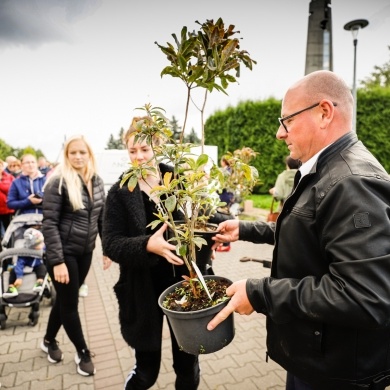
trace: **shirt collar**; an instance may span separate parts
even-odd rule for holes
[[[320,154],[331,145],[331,144],[325,147],[318,152],[307,161],[301,165],[299,169],[301,173],[301,178],[308,174],[311,170],[317,161]]]

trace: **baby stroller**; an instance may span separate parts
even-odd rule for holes
[[[3,295],[8,289],[10,272],[16,261],[19,256],[38,257],[45,259],[45,251],[25,248],[23,235],[24,231],[29,228],[33,228],[41,230],[42,222],[42,214],[33,214],[23,214],[15,216],[12,220],[5,233],[2,243],[2,250],[0,254],[0,329],[4,330],[6,326],[6,321],[8,317],[6,313],[6,308],[20,308],[31,307],[31,311],[29,315],[29,325],[33,326],[37,324],[40,313],[39,309],[41,301],[45,297],[51,300],[51,304],[54,304],[56,293],[53,285],[47,272],[44,278],[41,291],[38,293],[32,292],[36,281],[36,275],[31,267],[25,267],[24,270],[23,282],[19,289],[19,294],[14,297],[5,298]]]

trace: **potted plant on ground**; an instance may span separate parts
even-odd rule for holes
[[[167,163],[173,167],[173,172],[162,174],[157,169],[146,164],[133,163],[123,177],[122,184],[127,183],[130,191],[134,188],[139,178],[147,175],[149,169],[160,175],[160,184],[151,189],[151,195],[159,200],[159,211],[152,225],[153,228],[162,223],[166,223],[171,233],[169,240],[176,245],[176,253],[182,257],[189,273],[184,282],[170,287],[159,297],[159,304],[169,319],[177,340],[184,351],[195,354],[213,352],[227,345],[234,338],[233,316],[220,327],[211,332],[206,330],[207,321],[226,303],[225,289],[232,282],[217,276],[203,277],[197,263],[205,270],[197,255],[208,245],[208,254],[211,254],[211,241],[203,236],[211,229],[213,235],[217,226],[210,226],[209,220],[221,205],[217,191],[224,185],[224,176],[214,161],[202,152],[201,156],[194,156],[191,150],[194,145],[183,142],[185,126],[192,89],[198,87],[206,89],[201,111],[202,137],[202,147],[204,143],[203,113],[208,93],[215,89],[225,93],[229,83],[236,82],[236,78],[229,72],[235,71],[238,78],[241,63],[250,68],[254,62],[245,51],[239,51],[239,39],[230,37],[235,34],[233,25],[225,30],[222,18],[215,23],[211,19],[201,25],[199,32],[188,33],[184,26],[181,33],[181,41],[173,34],[177,48],[168,43],[166,47],[158,45],[171,63],[161,73],[181,78],[187,88],[186,114],[180,140],[175,140],[164,110],[147,104],[142,108],[146,115],[137,123],[132,123],[138,130],[134,140],[146,140],[148,144],[152,145],[156,161]],[[254,185],[258,177],[256,170],[237,157],[237,164],[246,180]],[[174,220],[173,213],[177,209],[181,210],[183,216],[180,221]],[[193,328],[189,321],[183,318],[197,318],[197,323]],[[172,299],[166,298],[172,291],[175,295]],[[157,145],[153,143],[155,139],[163,139]],[[180,331],[184,322],[184,334]],[[202,263],[207,266],[208,258]],[[208,317],[200,319],[206,313]],[[174,307],[169,306],[172,301]]]

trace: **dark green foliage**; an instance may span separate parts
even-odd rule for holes
[[[364,90],[358,90],[358,96],[357,100],[358,104],[357,113],[357,133],[359,138],[381,163],[388,172],[390,172],[390,87],[385,88],[375,88]]]
[[[361,82],[363,87],[367,89],[370,89],[380,87],[390,87],[390,60],[389,60],[381,66],[374,66],[374,71],[365,80]],[[389,51],[390,50],[390,46],[388,46]]]
[[[0,159],[2,159],[4,161],[7,156],[14,155],[14,149],[4,141],[1,138],[0,141]]]
[[[35,149],[31,146],[27,146],[23,148],[15,148],[9,145],[4,141],[0,138],[0,159],[5,160],[7,156],[14,156],[20,159],[24,154],[31,154],[35,156],[38,158],[45,155],[43,153],[40,149]]]
[[[182,129],[182,127],[180,127],[178,121],[175,117],[176,116],[172,116],[172,118],[169,122],[171,129],[173,132],[173,139],[178,140],[179,140],[181,135]]]
[[[285,169],[284,159],[288,152],[284,142],[276,141],[276,132],[278,128],[278,123],[277,119],[280,115],[281,102],[272,98],[265,101],[256,102],[250,101],[240,102],[237,107],[230,107],[223,111],[218,111],[208,118],[205,124],[206,134],[206,143],[217,145],[218,147],[219,158],[227,152],[232,152],[245,146],[249,147],[259,154],[252,163],[259,171],[260,183],[254,192],[267,193],[269,188],[273,187],[275,181],[278,173]]]
[[[105,148],[106,150],[111,149],[125,149],[125,147],[122,140],[123,138],[124,130],[125,129],[121,128],[118,134],[118,136],[116,139],[111,133],[109,139]]]
[[[196,145],[200,145],[201,144],[201,140],[200,139],[196,133],[194,128],[192,128],[190,133],[184,137],[184,142],[189,143]]]

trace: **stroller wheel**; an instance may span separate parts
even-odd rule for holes
[[[5,318],[3,321],[1,318],[0,322],[0,326],[1,330],[4,330],[6,327],[6,322]]]
[[[34,326],[37,324],[39,316],[40,316],[39,308],[39,304],[38,303],[34,303],[32,306],[31,311],[29,315],[29,320],[30,318],[29,325]]]
[[[7,320],[7,314],[5,314],[5,308],[2,304],[0,307],[0,328],[1,330],[5,329],[5,323]]]
[[[39,311],[32,311],[29,316],[30,322],[29,320],[29,325],[31,326],[35,326],[37,324],[38,320],[40,314]]]
[[[53,284],[51,286],[50,293],[51,299],[50,304],[51,302],[51,306],[54,306],[56,299],[57,294]]]
[[[0,326],[1,330],[4,330],[6,328],[6,324],[7,316],[4,311],[4,307],[2,306],[1,305],[0,320]]]

